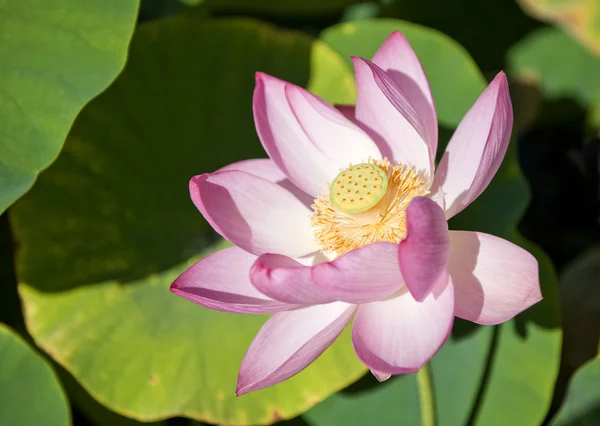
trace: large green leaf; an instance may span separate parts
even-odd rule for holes
[[[55,365],[56,370],[62,384],[69,398],[71,405],[76,408],[81,416],[84,416],[88,423],[84,426],[168,426],[166,420],[149,423],[145,422],[143,423],[120,415],[110,410],[91,397],[71,375],[59,366]],[[80,424],[80,421],[76,421],[75,424]]]
[[[533,16],[542,20],[557,24],[567,30],[591,51],[600,57],[600,8],[597,0],[518,0],[524,10]]]
[[[569,387],[566,400],[563,406],[551,424],[558,426],[568,425],[587,426],[594,426],[600,424],[600,358],[597,358],[589,362],[578,371],[574,377]]]
[[[308,369],[284,384],[237,398],[234,394],[237,372],[246,348],[266,317],[227,314],[208,310],[171,294],[167,288],[177,275],[204,253],[215,250],[213,233],[188,198],[188,178],[240,159],[264,155],[254,129],[251,106],[255,70],[263,71],[310,88],[333,102],[352,102],[355,96],[352,76],[342,59],[325,45],[299,33],[280,31],[250,20],[198,21],[176,19],[142,25],[134,37],[127,66],[115,83],[82,111],[57,162],[41,175],[33,190],[15,205],[10,215],[15,236],[20,246],[17,258],[17,271],[28,329],[38,344],[67,369],[95,399],[114,411],[143,421],[181,415],[214,423],[257,424],[294,416],[358,378],[365,370],[355,356],[346,335]]]
[[[15,333],[5,325],[0,323],[0,425],[15,426],[66,426],[71,424],[70,413],[66,398],[58,380],[53,370],[46,360],[32,349]]]
[[[482,327],[457,319],[451,338],[432,359],[431,366],[438,421],[440,425],[478,424],[483,425],[540,424],[550,404],[560,356],[560,332],[555,328],[559,314],[556,293],[556,278],[551,263],[542,251],[514,232],[527,203],[528,192],[518,164],[513,144],[501,168],[487,190],[468,208],[450,222],[452,229],[478,230],[509,238],[528,249],[538,258],[544,301],[507,323],[497,327]],[[370,58],[392,29],[399,29],[406,35],[422,61],[430,81],[441,121],[455,125],[486,83],[467,54],[444,36],[425,28],[399,22],[375,21],[342,25],[326,31],[323,38],[341,52],[355,40],[361,49],[358,54]],[[303,416],[314,426],[336,425],[333,413],[343,413],[345,426],[364,425],[368,414],[384,425],[400,424],[407,418],[406,424],[417,424],[420,417],[418,404],[414,402],[417,392],[415,379],[395,379],[390,385],[347,394],[335,394]],[[450,63],[456,67],[447,72],[444,67]],[[458,105],[455,112],[449,106]]]
[[[317,405],[302,416],[312,426],[359,426],[373,424],[379,426],[416,425],[421,424],[421,416],[419,410],[419,402],[416,385],[415,375],[406,375],[393,378],[382,384],[376,382],[374,378],[366,377],[357,383],[368,382],[368,390],[358,390],[353,392],[343,391],[330,396],[326,401]]]
[[[107,87],[123,66],[137,13],[138,0],[114,0],[96,1],[56,0],[0,1],[0,118],[0,213],[31,187],[38,173],[55,159],[76,116],[89,100]]]

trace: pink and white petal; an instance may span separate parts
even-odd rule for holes
[[[311,266],[307,266],[289,257],[275,254],[262,254],[252,266],[250,270],[250,278],[253,285],[261,292],[276,300],[287,303],[294,303],[307,305],[329,303],[335,301],[335,299],[323,292],[313,278]]]
[[[200,175],[192,178],[190,182],[190,194],[195,205],[217,232],[232,243],[249,252],[257,255],[268,252],[285,254],[294,257],[300,257],[313,252],[319,249],[310,230],[310,210],[292,194],[280,186],[266,179],[241,171],[232,170]]]
[[[407,238],[399,244],[399,263],[404,281],[413,297],[418,301],[422,301],[432,291],[438,280],[446,270],[449,257],[449,240],[448,225],[443,211],[435,201],[425,197],[415,197],[408,206],[406,213]]]
[[[270,181],[276,183],[287,179],[287,177],[275,163],[270,158],[259,158],[257,159],[252,159],[244,160],[227,165],[219,169],[218,172],[227,171],[241,171],[246,172]]]
[[[418,58],[405,36],[398,31],[394,31],[386,40],[373,57],[372,62],[381,68],[396,84],[416,112],[422,124],[424,141],[428,144],[430,159],[434,161],[437,149],[438,130],[436,110],[428,79]]]
[[[383,155],[394,163],[414,166],[418,171],[431,178],[433,170],[433,161],[426,142],[425,127],[417,111],[395,82],[380,67],[362,58],[353,57],[354,62],[358,95],[356,107],[356,118],[363,126],[378,145]]]
[[[383,373],[376,370],[370,370],[371,372],[379,382],[383,382],[387,380],[391,377],[391,374],[387,373]]]
[[[340,167],[346,167],[350,163],[365,161],[369,158],[383,159],[377,146],[369,136],[352,121],[346,118],[340,111],[306,90],[289,83],[284,89],[290,106],[298,121],[314,145],[320,150],[338,166],[331,180],[338,174]]]
[[[317,265],[313,267],[313,278],[318,284],[321,290],[336,300],[352,303],[365,303],[380,300],[391,295],[397,291],[404,285],[399,262],[399,244],[381,242],[371,244],[348,252],[330,262]]]
[[[456,130],[451,139],[436,171],[433,188],[433,192],[442,189],[447,207],[446,214],[448,219],[461,211],[473,201],[485,190],[497,171],[505,155],[511,136],[513,121],[513,113],[508,84],[505,74],[501,72],[494,79],[467,113]]]
[[[290,181],[283,171],[276,165],[274,161],[268,158],[261,158],[259,159],[253,159],[245,160],[230,164],[218,170],[219,171],[229,171],[233,170],[242,171],[261,177],[279,185],[290,192],[300,200],[305,206],[310,207],[314,202],[314,198],[304,192]]]
[[[504,239],[483,233],[463,231],[450,231],[450,259],[448,267],[455,286],[456,316],[476,323],[491,325],[505,322],[542,299],[539,281],[537,260],[530,253],[518,246]]]
[[[299,87],[262,73],[257,73],[253,102],[254,119],[258,135],[268,155],[289,178],[297,186],[308,194],[314,197],[322,191],[324,185],[335,177],[341,167],[346,167],[349,162],[356,163],[375,153],[379,156],[378,151],[374,149],[374,143],[340,113],[320,100]]]
[[[249,269],[257,257],[237,247],[230,247],[212,254],[195,263],[180,275],[173,283],[170,288],[172,292],[193,302],[211,309],[227,312],[263,314],[284,311],[296,308],[297,306],[275,301],[261,293],[250,283]]]
[[[380,374],[404,374],[416,372],[431,359],[447,339],[451,331],[454,317],[454,295],[452,283],[445,273],[437,283],[435,289],[421,302],[417,302],[407,290],[396,297],[383,301],[360,305],[354,320],[352,331],[352,338],[355,351],[363,363]]]
[[[311,363],[327,349],[340,334],[349,322],[355,310],[355,306],[339,302],[329,304],[312,306],[292,311],[279,313],[272,316],[263,326],[251,344],[242,362],[237,383],[236,395],[241,395],[248,392],[274,385],[295,375]]]

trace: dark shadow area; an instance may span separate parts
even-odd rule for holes
[[[586,298],[581,293],[578,301],[571,297],[576,289],[565,289],[562,274],[568,265],[590,247],[600,242],[600,201],[598,196],[600,185],[599,176],[600,140],[597,134],[586,132],[585,111],[576,103],[568,98],[544,102],[540,107],[541,116],[522,135],[519,142],[519,157],[522,170],[531,188],[531,201],[519,226],[519,231],[528,239],[540,245],[549,256],[561,276],[561,285],[559,289],[563,326],[563,341],[560,370],[555,385],[553,398],[544,424],[548,424],[560,408],[566,395],[568,383],[579,366],[596,353],[599,336],[588,319],[578,318],[589,314],[584,306]],[[525,326],[528,315],[518,317],[515,326],[520,336],[526,339]],[[587,416],[581,422],[572,424],[585,424]]]
[[[516,317],[515,318],[514,326],[516,335],[520,337],[520,338],[524,340],[527,339],[528,332],[527,331],[527,320],[528,320],[525,315],[521,315]]]
[[[575,261],[568,264],[562,271],[559,289],[562,303],[563,335],[563,341],[560,370],[556,381],[555,390],[548,418],[559,410],[566,396],[569,383],[574,374],[587,362],[595,358],[598,353],[598,345],[600,341],[600,271],[600,244],[578,256]]]
[[[450,338],[453,340],[458,341],[469,338],[472,334],[478,330],[481,326],[472,322],[464,320],[459,318],[455,318],[454,324]]]
[[[600,241],[600,226],[598,222],[600,207],[600,202],[598,198],[599,176],[598,164],[600,141],[599,136],[587,135],[581,130],[585,127],[583,112],[568,100],[545,105],[548,122],[538,124],[521,137],[519,145],[521,167],[531,187],[531,202],[518,229],[525,237],[541,245],[551,258],[558,270],[589,246]],[[571,111],[563,115],[561,121],[556,120],[553,111]]]
[[[590,409],[586,412],[581,414],[577,417],[565,423],[560,424],[562,425],[567,426],[598,426],[598,420],[600,417],[600,404]],[[544,423],[545,426],[548,423]]]
[[[362,378],[352,384],[341,391],[341,393],[346,394],[355,394],[370,390],[378,386],[381,386],[381,384],[375,377],[371,372],[367,372]],[[401,376],[392,376],[386,383],[396,379]]]
[[[392,376],[384,382],[379,382],[371,372],[367,372],[363,377],[349,386],[339,392],[348,395],[355,395],[357,396],[362,393],[380,389],[381,387],[385,387],[389,386],[393,383],[398,380],[403,380],[410,375],[400,375]]]
[[[300,416],[299,416],[292,419],[283,421],[277,422],[277,425],[286,426],[310,426],[310,424]]]
[[[145,0],[140,15],[140,20],[147,21],[161,18],[161,14],[169,16],[179,12],[189,17],[198,18],[210,17],[217,18],[240,17],[255,19],[267,22],[277,27],[301,31],[317,38],[323,30],[340,22],[343,15],[343,9],[339,8],[324,10],[316,15],[311,11],[303,14],[302,12],[288,13],[274,11],[267,8],[263,10],[257,9],[256,5],[246,6],[241,1],[235,8],[224,6],[218,1],[206,1],[197,6],[186,6],[174,5],[175,0],[159,0],[155,1]]]
[[[9,225],[8,212],[0,215],[0,322],[4,323],[16,330],[22,335],[25,331],[25,327],[23,315],[17,289],[17,283],[14,266],[15,247]]]
[[[497,71],[504,68],[504,55],[500,52],[505,52],[526,34],[538,26],[540,22],[534,20],[526,15],[515,1],[497,0],[459,0],[449,1],[427,0],[393,0],[383,11],[384,16],[406,20],[434,28],[445,33],[460,43],[471,55],[483,71]]]

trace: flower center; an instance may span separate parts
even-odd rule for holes
[[[400,165],[392,166],[388,159],[378,160],[369,159],[367,163],[352,165],[341,171],[331,184],[327,195],[319,195],[312,207],[314,211],[311,217],[311,223],[314,235],[323,252],[335,257],[354,249],[376,242],[387,242],[400,243],[406,236],[406,207],[415,196],[426,196],[429,192],[424,181],[413,168]]]
[[[387,190],[388,184],[388,178],[386,173],[381,168],[374,164],[368,163],[362,163],[357,165],[349,167],[341,171],[333,181],[329,189],[329,198],[331,205],[339,211],[351,214],[364,212],[375,206],[384,196]]]

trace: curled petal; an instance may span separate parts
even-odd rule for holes
[[[279,313],[272,316],[263,326],[251,344],[242,362],[238,378],[236,394],[240,395],[276,384],[293,376],[310,364],[328,348],[343,330],[350,320],[355,309],[353,305],[337,302],[332,304],[318,305],[292,311]]]
[[[310,210],[292,194],[277,184],[257,176],[241,171],[222,171],[193,177],[190,182],[190,192],[193,202],[216,231],[234,244],[253,254],[261,254],[266,252],[286,254],[295,257],[300,257],[318,250],[310,229]]]
[[[448,267],[455,286],[456,316],[476,323],[489,325],[498,324],[508,320],[542,299],[539,281],[537,260],[530,253],[518,246],[501,238],[482,233],[463,231],[450,231],[450,259]]]
[[[450,218],[460,212],[480,195],[488,185],[497,171],[505,155],[510,140],[513,122],[513,113],[508,84],[505,74],[501,72],[495,78],[463,118],[451,139],[436,171],[433,187],[434,192],[440,190],[444,193],[446,208],[446,216]]]
[[[339,172],[340,168],[345,167],[350,163],[364,162],[368,157],[380,158],[380,153],[373,141],[357,126],[346,118],[338,111],[320,99],[299,87],[262,73],[257,73],[253,104],[254,119],[258,135],[268,155],[297,187],[313,197],[321,192],[325,183],[331,181]]]
[[[449,255],[449,244],[448,225],[442,209],[433,200],[423,197],[414,197],[407,209],[407,238],[399,245],[399,261],[404,281],[414,298],[418,301],[422,301],[430,293],[440,277],[446,271]]]
[[[445,342],[451,332],[454,316],[454,295],[452,283],[445,273],[439,280],[434,289],[422,302],[416,301],[408,291],[388,300],[360,305],[353,323],[352,338],[356,353],[363,363],[380,374],[400,374],[413,373],[426,364]]]
[[[336,300],[324,293],[313,279],[311,266],[306,266],[291,258],[285,256],[273,254],[264,254],[259,257],[253,265],[250,271],[250,275],[252,283],[258,290],[276,300],[288,303],[309,304],[319,304],[332,302]]]
[[[288,303],[309,304],[319,304],[340,301],[351,303],[364,303],[382,299],[399,290],[403,285],[398,256],[398,244],[382,242],[372,244],[351,251],[330,262],[323,262],[313,266],[306,266],[295,260],[285,256],[266,254],[259,257],[251,269],[251,281],[258,290],[276,300]]]
[[[284,311],[298,307],[273,300],[258,291],[250,282],[249,270],[257,257],[237,247],[230,247],[212,254],[195,263],[179,276],[169,288],[172,292],[193,302],[214,310],[237,313],[251,313],[260,314]]]
[[[391,295],[404,285],[399,263],[399,244],[381,242],[371,244],[348,252],[331,262],[318,265],[313,268],[313,277],[323,291],[331,296],[336,300],[352,303],[364,303],[379,300]]]
[[[381,46],[374,56],[372,62],[383,70],[396,84],[399,90],[414,110],[419,119],[422,136],[428,147],[430,159],[433,165],[437,149],[438,130],[435,106],[429,83],[420,61],[405,36],[398,31],[394,31]]]
[[[354,62],[358,92],[356,108],[356,118],[368,131],[370,135],[380,148],[382,154],[397,164],[405,164],[413,166],[420,172],[429,178],[432,176],[433,162],[428,146],[425,141],[425,126],[419,117],[418,112],[392,78],[378,66],[364,59],[355,57]]]

